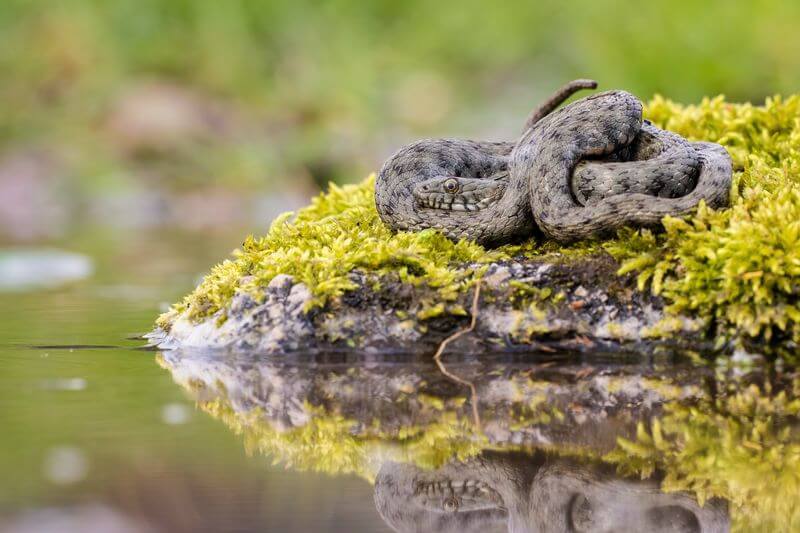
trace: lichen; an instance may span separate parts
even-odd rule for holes
[[[197,288],[158,320],[164,330],[181,313],[196,321],[223,310],[237,291],[244,290],[259,298],[260,290],[278,273],[290,274],[308,286],[314,297],[309,307],[320,307],[356,286],[347,275],[356,269],[377,276],[394,273],[407,283],[435,288],[438,299],[425,307],[419,319],[460,312],[461,306],[451,304],[481,276],[479,270],[465,266],[517,257],[538,258],[556,262],[608,252],[621,263],[619,274],[638,273],[639,290],[649,290],[665,299],[669,316],[690,316],[722,338],[740,335],[751,339],[800,341],[800,106],[800,95],[783,99],[774,97],[761,106],[728,103],[721,97],[703,100],[699,105],[682,106],[656,96],[646,107],[646,116],[657,124],[692,139],[721,142],[731,153],[735,168],[730,208],[716,211],[702,206],[688,219],[665,218],[663,233],[625,229],[608,242],[584,242],[562,247],[552,242],[532,240],[490,251],[470,242],[453,243],[434,231],[392,233],[379,219],[374,205],[372,177],[356,185],[335,187],[313,199],[310,207],[277,218],[264,238],[249,236],[231,258],[213,268]],[[522,308],[541,299],[541,294],[522,295],[516,290]]]

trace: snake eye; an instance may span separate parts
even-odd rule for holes
[[[455,512],[458,510],[460,503],[458,498],[454,497],[451,497],[444,500],[443,505],[444,510],[450,512]]]
[[[445,181],[443,185],[445,191],[452,194],[458,192],[460,186],[458,181],[454,178],[450,178]]]

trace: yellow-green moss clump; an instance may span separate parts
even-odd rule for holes
[[[601,246],[623,263],[620,273],[638,271],[640,286],[665,297],[671,313],[695,316],[717,324],[721,334],[737,334],[769,340],[777,336],[800,342],[800,168],[800,98],[796,95],[786,99],[772,98],[762,106],[728,103],[721,96],[694,106],[682,106],[656,96],[646,107],[646,115],[657,124],[694,140],[711,140],[725,145],[733,157],[735,170],[731,209],[715,211],[702,207],[688,220],[665,219],[666,233],[655,235],[648,231],[625,231]],[[378,274],[397,273],[404,281],[436,287],[442,302],[449,302],[470,285],[479,272],[456,268],[468,262],[485,263],[520,254],[533,256],[558,250],[552,244],[536,242],[489,251],[469,242],[452,243],[434,231],[393,234],[379,221],[374,205],[372,177],[355,186],[336,187],[314,199],[309,207],[277,219],[264,238],[249,237],[231,259],[215,266],[198,288],[158,321],[165,328],[176,314],[185,311],[196,320],[224,308],[236,290],[243,289],[257,295],[259,289],[280,273],[286,273],[307,284],[315,297],[312,305],[320,305],[354,286],[347,273],[355,269]],[[598,250],[597,244],[584,243],[572,248],[587,252]]]
[[[794,95],[787,99],[769,98],[764,106],[726,103],[722,97],[704,101],[698,106],[683,107],[660,98],[655,99],[647,106],[647,115],[657,124],[694,140],[711,140],[723,144],[733,156],[735,170],[730,209],[718,211],[702,208],[689,220],[665,219],[666,233],[657,237],[648,232],[623,232],[617,241],[607,244],[607,249],[623,261],[622,272],[639,271],[640,286],[651,280],[653,292],[662,294],[670,304],[669,310],[715,320],[729,332],[769,340],[777,333],[796,341],[800,340],[800,149],[800,96]]]
[[[327,300],[356,287],[347,275],[355,269],[378,274],[395,273],[402,281],[418,284],[424,283],[437,289],[442,301],[451,301],[472,282],[475,271],[452,268],[470,262],[490,262],[506,256],[500,251],[487,251],[478,245],[467,242],[453,243],[435,231],[393,234],[379,219],[373,199],[374,177],[369,178],[358,185],[337,186],[332,183],[329,191],[314,198],[310,206],[295,213],[286,213],[274,221],[266,236],[258,238],[251,236],[246,239],[241,249],[234,252],[234,257],[214,267],[199,286],[169,313],[160,318],[161,325],[168,324],[173,313],[188,311],[190,318],[202,318],[224,308],[236,291],[242,289],[258,295],[258,288],[265,286],[277,274],[288,274],[307,285],[315,297],[311,305],[323,305]]]

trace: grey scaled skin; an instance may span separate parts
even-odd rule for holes
[[[629,93],[618,91],[604,92],[578,101],[559,110],[553,111],[576,91],[597,86],[592,80],[575,80],[560,89],[528,117],[523,135],[517,142],[494,142],[453,139],[425,139],[403,147],[384,164],[376,180],[375,199],[380,218],[398,232],[435,228],[454,240],[469,239],[490,247],[530,237],[538,227],[550,238],[563,242],[603,236],[623,226],[657,226],[665,215],[681,216],[692,210],[703,199],[713,208],[727,205],[731,174],[730,158],[723,147],[710,143],[690,143],[679,136],[642,121],[641,103]]]
[[[550,238],[563,242],[604,236],[624,226],[657,227],[665,216],[682,216],[691,212],[702,201],[714,209],[728,205],[732,171],[731,157],[722,146],[712,143],[688,143],[676,135],[642,123],[642,106],[638,99],[625,91],[608,91],[579,100],[543,118],[522,137],[511,155],[511,182],[527,183],[532,211],[538,227]],[[625,175],[627,180],[636,182],[647,181],[658,186],[695,171],[694,151],[700,163],[696,186],[684,196],[662,198],[630,190],[600,194],[595,202],[587,198],[585,206],[579,203],[571,184],[571,175],[581,161],[609,156],[634,142],[632,157],[625,162],[607,163],[608,167],[599,171],[612,174],[606,180],[613,190],[614,175]]]

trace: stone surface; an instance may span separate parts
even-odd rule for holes
[[[312,295],[306,286],[285,275],[276,276],[263,290],[262,299],[241,292],[236,294],[227,308],[198,323],[179,315],[168,332],[156,331],[149,337],[162,347],[220,348],[271,353],[310,350],[342,349],[381,352],[391,351],[426,352],[433,350],[444,338],[469,324],[473,290],[466,291],[453,301],[443,301],[434,288],[408,284],[393,276],[378,278],[354,271],[350,279],[358,287],[330,301],[322,308],[311,308]],[[569,348],[582,350],[648,343],[658,335],[688,340],[699,325],[690,319],[664,317],[662,300],[647,293],[636,291],[634,277],[615,275],[619,265],[606,253],[587,257],[508,261],[489,265],[482,279],[478,317],[475,330],[452,344],[451,349],[461,352],[477,352],[525,349]],[[464,268],[477,268],[481,265],[464,265]]]

